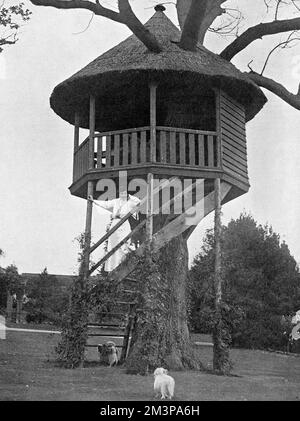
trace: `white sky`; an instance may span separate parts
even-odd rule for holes
[[[71,196],[68,190],[72,175],[73,133],[72,126],[65,122],[50,109],[49,98],[54,87],[98,56],[124,39],[130,34],[127,28],[99,17],[94,18],[88,30],[80,34],[75,34],[85,29],[92,14],[86,11],[61,11],[56,9],[35,7],[25,0],[26,5],[33,11],[32,19],[22,30],[19,43],[7,49],[0,56],[0,247],[6,252],[0,263],[2,267],[14,262],[21,272],[39,272],[46,266],[50,273],[72,274],[76,272],[78,247],[74,239],[84,230],[86,204],[84,200]],[[249,160],[249,171],[251,187],[249,193],[225,205],[223,209],[223,223],[237,217],[244,210],[249,211],[259,223],[269,223],[287,244],[298,262],[300,261],[300,230],[298,221],[300,213],[300,148],[299,144],[300,113],[267,91],[269,102],[256,118],[247,125]],[[294,48],[277,53],[272,56],[266,75],[275,78],[295,93],[300,79],[300,44]],[[254,57],[253,67],[259,70],[269,49],[281,36],[256,42],[233,61],[241,70],[247,70],[247,63]],[[263,10],[263,0],[252,0],[250,11],[247,0],[232,1],[226,3],[231,7],[237,4],[248,13],[245,24],[260,21]],[[205,229],[213,226],[213,215],[209,215],[195,230],[189,242],[191,259],[200,247]],[[146,21],[153,13],[152,7],[156,2],[148,0],[136,0],[131,3],[141,20]],[[94,239],[99,238],[104,232],[108,217],[94,214]],[[229,41],[210,35],[206,45],[217,52]],[[175,19],[175,7],[171,4],[166,6],[168,15]]]

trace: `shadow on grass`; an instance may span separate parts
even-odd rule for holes
[[[202,365],[201,369],[198,371],[202,373],[220,377],[237,378],[243,378],[244,376],[231,373],[225,375],[219,372],[218,372],[207,366]],[[45,360],[45,365],[50,368],[73,369],[75,369],[79,367],[70,368],[66,366],[64,362],[57,360],[51,360],[47,359],[49,360]],[[82,368],[109,368],[109,365],[104,362],[92,361],[84,361]],[[126,366],[123,362],[123,364],[119,364],[116,366],[110,368],[112,369],[117,369],[126,370]],[[129,375],[141,375],[136,371],[123,371]],[[178,372],[186,372],[190,371],[192,372],[196,370],[191,370],[185,369],[187,370],[172,370]],[[147,377],[153,375],[150,373],[144,375]]]

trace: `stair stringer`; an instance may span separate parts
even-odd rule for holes
[[[164,246],[174,238],[191,228],[191,226],[196,226],[210,213],[215,209],[215,191],[213,191],[196,203],[196,206],[192,207],[169,223],[153,235],[151,242],[151,249],[155,252],[159,251]],[[134,270],[149,244],[146,240],[138,249],[133,252],[116,268],[108,274],[108,279],[120,282]],[[228,183],[223,181],[221,183],[221,199],[223,200],[230,190],[232,186]]]

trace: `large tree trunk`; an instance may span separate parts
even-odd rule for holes
[[[196,369],[200,368],[200,364],[194,351],[194,347],[190,339],[188,327],[188,252],[186,239],[181,235],[173,240],[156,255],[149,250],[142,260],[138,273],[139,287],[141,292],[131,350],[126,363],[127,372],[145,374],[149,371],[161,366],[169,369],[178,370],[185,368],[191,368]]]

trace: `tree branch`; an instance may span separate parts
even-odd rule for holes
[[[292,38],[295,33],[297,34],[297,31],[294,31],[288,36],[287,40],[280,43],[275,46],[269,53],[265,61],[265,63],[260,74],[263,75],[268,63],[271,56],[276,50],[280,48],[283,49],[288,48],[289,44],[290,44],[295,41],[300,41],[300,37],[296,37]]]
[[[203,43],[207,31],[215,19],[225,11],[221,8],[221,4],[227,0],[177,0],[176,4],[179,23],[183,33],[182,34],[181,44],[183,49],[194,50],[196,47],[197,43]]]
[[[236,55],[243,50],[253,42],[258,39],[261,39],[263,36],[276,34],[289,31],[300,30],[300,18],[293,18],[295,19],[278,20],[266,23],[262,23],[258,25],[252,27],[248,29],[230,44],[221,52],[220,56],[225,59],[229,61]]]
[[[268,78],[257,73],[252,70],[248,73],[246,73],[249,78],[259,86],[265,88],[279,97],[284,101],[296,109],[300,111],[300,86],[297,94],[294,94],[287,90],[284,86],[277,82],[272,79]]]
[[[0,46],[5,45],[11,45],[15,44],[18,40],[19,39],[16,39],[12,41],[8,40],[4,38],[5,39],[0,39]]]
[[[139,20],[133,12],[129,4],[128,0],[120,0],[118,1],[120,13],[116,12],[101,5],[98,0],[95,3],[87,0],[30,0],[33,5],[40,6],[48,6],[60,9],[83,9],[92,11],[95,15],[105,17],[109,19],[126,25],[144,44],[151,52],[161,52],[161,47],[153,34],[151,34]]]
[[[120,13],[120,15],[125,22],[128,27],[144,44],[148,49],[152,52],[158,53],[162,51],[162,49],[154,35],[143,25],[133,12],[128,0],[118,0],[118,4]]]
[[[198,41],[201,24],[204,18],[205,14],[207,8],[208,0],[192,0],[192,2],[187,15],[182,32],[181,41],[180,39],[179,47],[183,49],[192,51],[196,49]]]
[[[93,12],[97,15],[102,16],[120,23],[124,23],[119,13],[113,11],[113,10],[106,8],[99,4],[99,2],[95,3],[91,1],[85,0],[30,0],[31,3],[37,6],[47,6],[56,8],[61,9],[84,9],[89,10]]]

